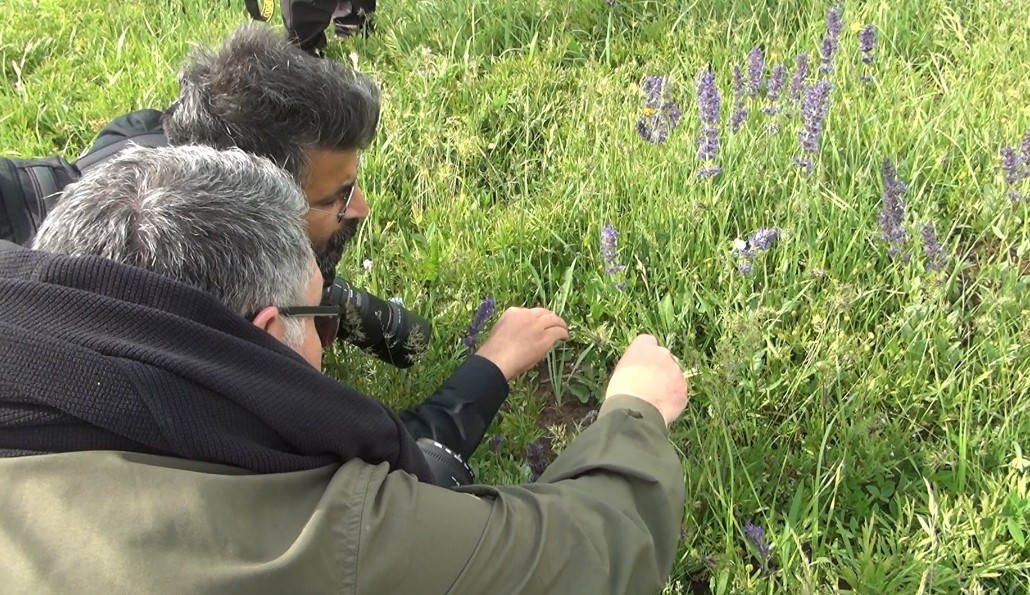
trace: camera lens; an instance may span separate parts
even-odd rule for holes
[[[473,484],[474,480],[474,474],[472,470],[459,455],[436,441],[426,438],[418,438],[416,444],[424,456],[434,478],[434,485],[445,487],[454,487]]]
[[[352,285],[338,275],[331,287],[327,288],[323,302],[341,307],[340,332],[338,337],[390,364],[402,368],[411,367],[427,348],[431,335],[431,327],[428,321],[404,309],[397,304],[379,298]]]

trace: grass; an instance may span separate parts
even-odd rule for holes
[[[526,481],[525,446],[538,439],[560,452],[603,391],[606,374],[631,335],[653,332],[693,370],[691,404],[672,432],[686,469],[688,498],[681,547],[667,593],[1026,593],[1030,588],[1030,413],[1030,354],[1028,201],[1012,202],[998,165],[1000,147],[1017,145],[1030,124],[1030,47],[1025,18],[1010,1],[847,1],[829,108],[812,170],[807,174],[791,162],[798,153],[798,118],[780,115],[780,133],[768,134],[761,96],[748,102],[751,114],[741,130],[730,133],[732,67],[762,43],[767,63],[786,62],[791,74],[797,52],[811,52],[814,80],[828,3],[811,0],[660,2],[651,0],[485,1],[382,2],[376,36],[332,43],[331,57],[351,60],[382,83],[386,100],[382,133],[363,161],[362,180],[374,211],[342,267],[343,274],[381,296],[395,296],[435,322],[433,347],[419,367],[401,372],[346,349],[330,355],[331,373],[400,407],[428,395],[465,355],[461,336],[483,295],[507,304],[549,305],[570,321],[573,338],[518,384],[493,431],[503,436],[498,454],[482,447],[472,463],[484,482]],[[106,120],[133,108],[163,106],[176,94],[175,72],[191,42],[213,43],[246,18],[241,1],[8,0],[0,33],[0,145],[8,155],[79,154]],[[700,178],[695,140],[700,128],[695,80],[709,64],[721,93],[719,176]],[[684,117],[661,144],[647,143],[634,129],[645,107],[639,83],[652,74],[665,75]],[[905,183],[906,260],[891,258],[880,236],[881,163],[889,158]],[[780,239],[755,258],[750,275],[739,272],[733,243],[761,227],[777,227]],[[932,221],[948,259],[940,270],[929,270],[919,237],[922,223]],[[606,276],[598,238],[605,223],[618,228],[619,279]],[[856,29],[868,22],[877,27],[876,61],[867,69],[859,60]],[[766,559],[743,532],[748,521],[762,528],[771,552]]]

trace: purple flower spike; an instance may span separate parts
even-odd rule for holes
[[[1021,144],[1022,158],[1025,165],[1030,169],[1030,128],[1028,128],[1025,134],[1022,139]],[[1030,171],[1028,171],[1026,175],[1030,176]]]
[[[543,444],[537,440],[528,444],[526,448],[526,462],[530,468],[531,476],[531,481],[534,482],[544,473],[549,464],[544,454],[545,448]]]
[[[721,172],[722,170],[721,166],[715,165],[711,165],[709,166],[705,166],[698,169],[698,175],[703,178],[708,178],[713,177]]]
[[[734,65],[733,70],[732,89],[734,110],[731,115],[730,124],[731,131],[735,133],[741,128],[749,113],[749,111],[744,102],[744,83],[742,71],[739,65]]]
[[[677,126],[682,116],[682,110],[677,104],[673,103],[668,106],[666,114],[671,128]]]
[[[474,317],[467,330],[464,340],[465,345],[470,349],[475,348],[478,342],[478,336],[482,326],[493,313],[496,301],[494,297],[488,297],[483,299]]]
[[[698,147],[697,158],[703,162],[714,161],[718,154],[720,146],[717,125],[719,121],[719,93],[714,81],[714,75],[711,69],[706,69],[705,73],[699,78],[696,84],[699,110],[699,117],[702,124],[701,130],[697,139]],[[703,167],[698,173],[704,177],[714,175],[722,170],[712,163]]]
[[[764,52],[761,46],[756,46],[749,52],[748,59],[748,86],[747,95],[752,98],[756,97],[759,93],[761,87],[764,71],[765,64],[764,59]]]
[[[796,57],[795,70],[790,82],[789,97],[795,103],[800,102],[805,88],[805,84],[809,69],[809,56],[807,52],[802,52]]]
[[[1002,172],[1003,172],[1006,184],[1011,185],[1017,184],[1022,179],[1023,175],[1021,166],[1023,160],[1012,147],[1003,147],[1000,151],[1000,163]]]
[[[843,26],[842,19],[843,8],[839,5],[835,5],[828,12],[826,16],[826,26],[827,32],[820,47],[822,59],[819,71],[822,75],[833,71],[833,61],[839,46],[839,36]]]
[[[658,112],[653,114],[641,116],[638,120],[636,126],[637,131],[640,136],[653,144],[661,144],[667,140],[669,132],[669,127],[666,120]]]
[[[716,125],[719,120],[719,94],[714,82],[714,73],[708,68],[697,83],[697,89],[699,105],[699,118],[702,123],[708,125]]]
[[[879,216],[879,221],[882,231],[881,238],[889,244],[888,254],[892,257],[896,257],[901,251],[902,246],[908,234],[904,228],[905,208],[901,195],[907,191],[907,185],[898,176],[894,166],[889,159],[885,159],[882,166],[882,171],[884,190],[881,196],[882,207]]]
[[[645,108],[644,113],[637,121],[636,128],[641,137],[654,144],[660,144],[666,141],[672,128],[678,125],[682,115],[682,110],[676,103],[664,98],[668,83],[667,77],[659,75],[647,75],[641,84],[641,88],[645,96]]]
[[[827,80],[823,79],[808,87],[801,110],[802,127],[798,134],[799,143],[804,151],[813,155],[818,153],[820,145],[819,139],[822,127],[829,108],[829,94],[833,85]],[[812,167],[808,158],[800,158],[807,163],[806,169]]]
[[[763,527],[753,524],[749,519],[745,524],[743,528],[744,533],[749,543],[753,546],[762,566],[763,574],[769,574],[769,568],[768,564],[771,556],[771,545],[765,540]]]
[[[601,234],[600,245],[606,274],[613,274],[622,270],[625,266],[617,262],[617,244],[618,232],[612,225],[608,224],[602,227]]]
[[[770,228],[760,227],[750,234],[746,241],[739,239],[735,241],[734,253],[740,257],[737,264],[738,270],[745,275],[750,274],[753,270],[753,262],[760,252],[768,251],[779,237],[780,233],[779,228]]]
[[[776,228],[758,228],[748,239],[749,245],[761,251],[768,250],[779,237],[779,230]]]
[[[871,64],[874,60],[873,48],[874,49],[877,37],[877,31],[873,25],[868,24],[858,33],[859,48],[863,55],[861,59],[864,64]]]
[[[656,109],[660,106],[662,94],[666,84],[666,77],[659,75],[647,75],[641,84],[641,88],[645,94],[647,106]]]
[[[778,103],[780,92],[786,82],[786,76],[787,72],[784,64],[778,64],[773,67],[767,85],[767,99],[770,104],[762,108],[763,112],[768,115],[774,115],[782,111]]]
[[[922,235],[924,251],[927,259],[926,266],[928,270],[940,270],[946,263],[946,258],[943,251],[932,223],[924,223],[922,230]]]
[[[764,537],[764,530],[759,526],[754,524],[749,520],[745,523],[744,532],[748,539],[755,547],[759,555],[763,561],[768,560],[771,554],[771,547]]]

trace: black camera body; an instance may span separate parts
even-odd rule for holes
[[[324,289],[322,304],[340,306],[340,329],[336,339],[345,341],[399,368],[408,368],[415,364],[428,347],[432,330],[429,321],[412,313],[396,303],[381,299],[351,284],[345,279],[337,275],[331,285]]]

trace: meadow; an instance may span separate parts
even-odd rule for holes
[[[540,0],[380,1],[375,36],[331,41],[329,57],[352,61],[382,84],[385,111],[379,136],[362,161],[361,181],[373,211],[340,269],[351,281],[433,319],[433,345],[417,367],[400,371],[350,349],[336,349],[327,359],[329,373],[401,407],[425,398],[468,353],[465,334],[485,298],[496,306],[481,335],[506,305],[544,305],[557,310],[571,325],[571,339],[515,385],[508,403],[472,463],[481,482],[525,482],[589,422],[618,354],[637,332],[653,333],[677,354],[690,374],[692,401],[670,436],[682,455],[688,488],[680,552],[666,593],[1030,593],[1030,225],[1030,14],[1017,0],[768,1]],[[176,72],[192,43],[214,44],[247,17],[242,0],[5,0],[0,33],[0,147],[5,155],[79,155],[106,121],[131,109],[165,106],[177,93]]]

